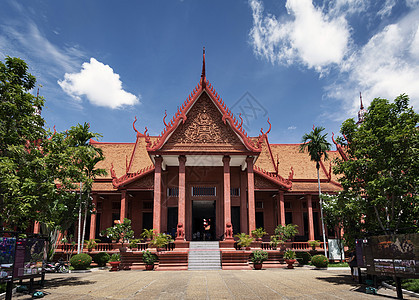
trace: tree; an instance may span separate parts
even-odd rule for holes
[[[99,134],[91,132],[88,124],[78,125],[65,132],[48,132],[44,127],[45,122],[40,113],[44,104],[44,98],[32,95],[30,91],[35,87],[36,79],[29,73],[27,64],[22,59],[6,57],[5,63],[0,62],[0,216],[2,225],[9,229],[23,230],[30,226],[36,220],[41,223],[45,233],[49,235],[53,246],[58,235],[58,230],[64,231],[74,224],[77,217],[77,208],[83,203],[85,210],[84,217],[91,207],[89,194],[95,177],[106,173],[103,169],[95,169],[96,163],[104,159],[101,150],[89,144],[90,138],[98,138]],[[78,181],[84,183],[83,195],[82,199],[75,193]]]
[[[90,131],[90,127],[88,123],[83,123],[85,124],[71,127],[67,134],[68,155],[72,161],[72,165],[77,169],[78,176],[73,178],[74,181],[80,182],[79,220],[78,232],[78,252],[82,251],[83,247],[85,233],[86,223],[88,213],[89,211],[91,214],[92,206],[90,195],[94,179],[98,176],[106,175],[106,171],[103,169],[99,169],[95,168],[96,164],[104,159],[102,149],[93,146],[89,143],[90,139],[101,137],[101,135]],[[84,207],[83,232],[80,236],[82,212],[82,207]],[[82,193],[86,193],[83,200]]]
[[[4,63],[0,61],[0,213],[2,224],[8,228],[27,228],[29,219],[35,219],[45,203],[42,198],[49,199],[54,189],[52,182],[48,177],[48,170],[44,170],[43,152],[40,147],[48,134],[43,127],[44,121],[39,113],[44,103],[42,97],[33,96],[29,91],[35,87],[36,79],[29,73],[26,63],[20,59],[7,57]]]
[[[409,232],[418,232],[418,225],[419,205],[418,201],[419,161],[419,132],[417,127],[419,120],[419,116],[409,105],[409,99],[407,95],[402,94],[391,103],[385,99],[377,98],[372,101],[364,120],[361,124],[357,125],[353,119],[345,120],[341,127],[341,132],[345,139],[339,139],[345,148],[348,160],[338,160],[333,172],[339,175],[343,190],[339,198],[340,202],[350,199],[356,200],[356,212],[358,228],[373,233],[382,233],[389,234],[397,232],[402,228]]]
[[[300,152],[308,151],[311,160],[316,162],[317,175],[318,181],[319,196],[320,200],[321,215],[322,225],[323,239],[325,255],[327,258],[326,245],[325,234],[323,212],[323,202],[321,197],[320,174],[319,176],[320,162],[323,156],[326,161],[328,157],[327,151],[329,151],[332,145],[326,140],[327,134],[322,135],[322,131],[326,129],[322,127],[313,127],[313,131],[309,133],[304,134],[302,138],[302,143],[300,147]]]

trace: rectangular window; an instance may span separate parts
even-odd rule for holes
[[[216,196],[216,187],[192,187],[192,196],[195,197],[212,196]]]
[[[318,206],[316,201],[313,201],[312,204],[312,208],[314,209],[318,208],[316,207]]]
[[[303,209],[307,208],[307,202],[303,201],[305,202],[302,202],[302,208],[305,208]]]
[[[177,187],[169,187],[167,190],[167,196],[170,197],[179,197],[179,188]]]
[[[240,196],[240,189],[238,188],[231,188],[230,191],[230,195],[233,196]]]
[[[292,224],[293,223],[292,212],[286,212],[285,215],[285,222],[288,226],[288,224]]]
[[[120,210],[121,206],[121,202],[112,202],[112,209],[115,210]]]
[[[284,208],[287,209],[291,209],[291,202],[288,201],[284,203]]]
[[[256,201],[255,208],[259,209],[263,209],[263,201]]]

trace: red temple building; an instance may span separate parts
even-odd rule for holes
[[[157,232],[177,233],[177,242],[205,239],[216,240],[228,240],[237,232],[249,233],[256,228],[263,227],[271,235],[278,224],[297,224],[299,229],[296,241],[320,239],[322,235],[316,166],[307,153],[300,153],[298,144],[270,144],[268,135],[272,127],[267,119],[267,130],[261,130],[259,136],[249,136],[244,129],[242,117],[234,115],[208,80],[205,73],[205,53],[200,81],[170,120],[163,116],[164,129],[159,136],[151,136],[146,132],[141,132],[135,127],[136,119],[132,125],[137,138],[134,143],[113,143],[90,141],[94,146],[102,148],[105,159],[96,166],[110,171],[108,176],[96,179],[93,185],[93,199],[97,212],[91,216],[89,238],[99,238],[100,231],[113,225],[115,220],[131,219],[136,238],[145,229],[154,228]],[[332,160],[337,157],[342,158],[343,152],[338,150],[329,152],[329,162],[321,161],[320,177],[322,193],[335,193],[342,189],[331,169]]]

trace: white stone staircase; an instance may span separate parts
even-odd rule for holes
[[[221,269],[221,254],[218,241],[201,241],[193,242],[191,241],[189,245],[188,270],[217,270]]]

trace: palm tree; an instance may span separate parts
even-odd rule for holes
[[[305,152],[306,148],[311,160],[316,162],[318,185],[320,202],[322,229],[324,248],[326,258],[327,256],[325,237],[325,232],[323,214],[323,204],[321,196],[320,178],[319,176],[320,162],[323,156],[326,161],[328,157],[327,151],[329,151],[332,145],[326,140],[327,134],[322,135],[322,131],[326,129],[323,127],[313,127],[313,131],[307,134],[307,133],[303,135],[300,147],[300,152]]]

